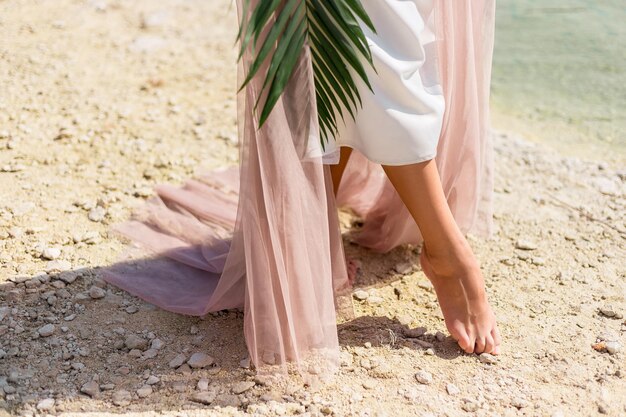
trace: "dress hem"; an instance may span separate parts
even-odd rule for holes
[[[338,149],[342,147],[348,147],[359,152],[369,160],[373,163],[382,165],[391,166],[398,166],[409,165],[427,161],[435,158],[438,152],[431,153],[424,156],[406,161],[400,162],[395,162],[391,163],[385,162],[371,158],[364,152],[360,149],[358,147],[347,144],[342,144]],[[324,161],[324,165],[335,165],[339,163],[339,157],[337,160],[332,162],[328,162]]]

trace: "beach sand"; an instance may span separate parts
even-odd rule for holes
[[[335,384],[306,388],[298,378],[278,381],[259,379],[239,362],[246,357],[240,312],[220,312],[201,319],[163,311],[102,282],[101,272],[118,260],[127,246],[108,232],[110,225],[128,219],[132,209],[150,198],[154,184],[178,184],[198,171],[237,164],[235,10],[229,1],[152,1],[4,0],[0,2],[0,378],[0,415],[192,415],[479,416],[617,416],[626,414],[626,327],[625,172],[623,158],[606,162],[563,156],[544,145],[530,142],[512,132],[496,132],[496,232],[490,240],[470,238],[484,270],[488,294],[497,314],[503,338],[503,353],[495,360],[462,353],[448,336],[430,284],[418,268],[416,248],[405,247],[384,255],[369,253],[345,240],[346,253],[360,262],[354,305],[358,318],[338,324],[343,363]],[[196,370],[183,363],[198,351],[212,356],[216,365]],[[348,229],[354,219],[342,212],[341,223]]]

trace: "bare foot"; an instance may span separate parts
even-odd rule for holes
[[[420,255],[420,262],[424,272],[434,286],[441,309],[443,313],[447,329],[463,350],[468,353],[484,353],[499,354],[501,340],[497,326],[495,316],[487,300],[482,273],[469,247],[461,249],[462,255],[438,256],[427,252],[424,246]]]

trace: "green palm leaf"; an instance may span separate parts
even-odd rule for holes
[[[371,90],[362,59],[373,66],[371,53],[359,20],[375,33],[373,24],[359,0],[260,0],[254,9],[250,10],[250,0],[243,0],[243,11],[237,38],[240,43],[239,59],[249,47],[253,57],[240,90],[244,88],[267,62],[263,88],[267,94],[261,94],[254,106],[255,110],[262,104],[258,125],[263,125],[283,92],[296,66],[305,44],[309,45],[311,49],[322,147],[324,148],[329,136],[337,133],[339,117],[344,118],[343,109],[347,110],[353,118],[361,103],[359,92],[348,68],[352,68]],[[263,32],[267,35],[260,39]],[[266,99],[261,103],[263,95]]]

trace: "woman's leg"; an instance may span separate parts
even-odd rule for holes
[[[340,147],[340,159],[339,163],[330,167],[332,180],[333,182],[334,194],[336,195],[344,172],[350,156],[352,152],[352,148],[348,147]]]
[[[465,352],[485,353],[499,354],[500,338],[494,315],[486,297],[483,277],[478,263],[468,243],[456,224],[446,200],[435,161],[431,160],[426,162],[400,166],[383,166],[384,170],[417,224],[424,239],[424,246],[420,259],[424,271],[433,284],[449,331]]]

